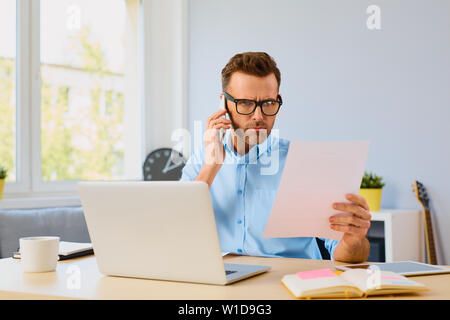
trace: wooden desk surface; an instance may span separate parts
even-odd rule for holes
[[[95,257],[91,256],[58,262],[56,272],[40,273],[23,273],[21,268],[20,261],[10,258],[0,260],[0,299],[151,299],[174,300],[226,300],[231,299],[268,300],[295,299],[281,283],[281,279],[283,275],[295,272],[330,267],[343,264],[332,261],[252,257],[231,255],[224,257],[224,262],[250,264],[269,265],[273,268],[269,272],[226,286],[222,286],[164,281],[103,276],[98,270]],[[369,297],[368,299],[450,299],[450,274],[412,277],[413,279],[426,285],[431,289],[427,292],[401,295]],[[79,289],[74,279],[79,270]]]

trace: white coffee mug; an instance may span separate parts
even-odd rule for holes
[[[19,239],[20,245],[21,264],[22,264],[24,272],[47,272],[56,270],[56,265],[59,258],[59,237],[52,237],[48,236],[46,237],[28,237]]]

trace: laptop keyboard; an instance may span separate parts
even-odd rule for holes
[[[226,270],[225,271],[226,275],[233,274],[231,273],[235,273],[238,271]]]

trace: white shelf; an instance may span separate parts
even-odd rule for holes
[[[388,262],[409,260],[421,262],[425,262],[425,257],[423,219],[422,212],[419,210],[386,209],[378,212],[371,212],[372,217],[371,221],[373,222],[367,236],[379,238],[384,238],[385,250],[385,261]]]

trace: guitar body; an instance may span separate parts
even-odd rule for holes
[[[424,217],[425,235],[427,255],[427,260],[429,264],[437,265],[436,247],[435,249],[434,235],[432,225],[431,213],[429,205],[429,198],[426,190],[423,184],[416,180],[414,182],[414,191],[417,199],[422,206],[424,210]]]

